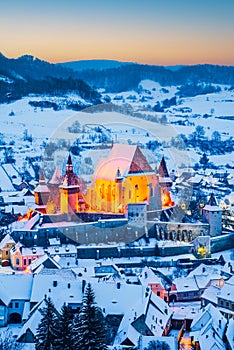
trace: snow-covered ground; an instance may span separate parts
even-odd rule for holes
[[[210,137],[214,131],[219,131],[223,140],[234,136],[234,120],[218,118],[225,116],[234,116],[234,92],[229,90],[229,86],[220,85],[221,91],[210,94],[177,99],[177,106],[172,106],[163,112],[153,112],[151,107],[157,103],[174,97],[179,88],[174,86],[162,87],[158,83],[148,80],[144,80],[139,85],[138,91],[129,91],[116,94],[110,93],[111,102],[124,110],[118,111],[105,111],[105,105],[89,108],[79,112],[66,109],[66,101],[75,101],[85,104],[84,100],[74,94],[66,97],[30,96],[12,103],[0,105],[0,131],[4,136],[4,141],[8,144],[14,141],[14,148],[17,169],[25,168],[25,156],[37,156],[43,154],[43,142],[56,142],[61,138],[71,144],[83,134],[69,133],[67,128],[76,120],[80,123],[81,127],[101,124],[110,131],[113,142],[126,143],[137,143],[144,146],[150,141],[156,140],[163,144],[154,153],[148,152],[147,156],[152,166],[157,166],[162,156],[165,156],[169,170],[175,169],[179,173],[186,168],[190,168],[199,161],[202,151],[190,148],[182,151],[172,147],[168,146],[172,137],[182,134],[188,135],[195,131],[196,126],[200,125],[204,127],[205,136]],[[227,164],[234,167],[234,160],[233,153],[227,153],[223,155],[217,155],[209,156],[210,161],[221,167]],[[51,108],[36,108],[30,105],[29,101],[49,101],[61,106],[61,110],[55,111]],[[84,151],[82,157],[92,156],[94,169],[100,156],[105,156],[105,150],[100,152]],[[32,135],[32,143],[24,141],[25,129],[28,135]],[[173,124],[174,122],[188,120],[186,125]],[[164,116],[168,119],[166,124],[157,121]],[[3,151],[0,150],[0,157],[3,162]],[[144,117],[150,116],[152,120],[145,120]],[[140,113],[141,117],[134,115],[135,112]],[[86,139],[90,132],[86,130]],[[130,105],[130,110],[125,106]],[[106,91],[103,96],[107,95]]]

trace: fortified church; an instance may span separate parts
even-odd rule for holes
[[[169,190],[172,183],[169,177],[164,158],[162,160],[157,174],[149,164],[138,146],[123,144],[114,144],[107,158],[101,158],[96,168],[91,185],[86,190],[83,180],[76,175],[73,170],[71,155],[69,154],[66,166],[66,173],[62,176],[61,171],[57,167],[51,180],[46,184],[43,173],[40,174],[39,184],[34,191],[36,208],[40,212],[44,214],[53,214],[58,213],[72,215],[73,213],[90,212],[97,212],[119,214],[125,214],[129,204],[147,203],[151,210],[160,210],[174,205],[171,199]]]

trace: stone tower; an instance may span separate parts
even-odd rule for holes
[[[37,205],[36,209],[43,213],[46,213],[46,206],[48,202],[50,195],[50,190],[46,184],[43,172],[41,169],[39,179],[39,184],[35,189],[34,191],[35,203]]]
[[[213,193],[212,193],[210,197],[208,202],[203,209],[203,215],[206,221],[209,223],[210,227],[210,236],[216,236],[221,235],[222,231],[222,209],[218,206],[217,201]]]

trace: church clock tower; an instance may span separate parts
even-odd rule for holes
[[[71,157],[69,153],[68,160],[66,166],[66,172],[62,179],[62,182],[60,186],[60,209],[61,213],[64,213],[72,215],[74,212],[78,212],[79,208],[78,202],[80,189],[79,178],[75,175],[73,171],[73,167]]]

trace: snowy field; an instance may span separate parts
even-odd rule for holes
[[[65,109],[65,98],[60,98],[44,96],[37,97],[33,96],[27,97],[13,103],[0,105],[0,131],[4,136],[5,143],[15,142],[14,150],[16,154],[16,167],[22,168],[26,155],[34,156],[43,154],[42,143],[62,139],[72,143],[81,135],[69,133],[67,128],[77,119],[81,126],[90,125],[102,125],[110,130],[113,142],[123,143],[137,143],[144,146],[149,140],[156,140],[164,144],[170,142],[171,138],[181,134],[188,135],[195,131],[196,126],[200,125],[204,127],[205,135],[210,138],[214,131],[219,131],[223,140],[234,135],[234,120],[220,119],[220,117],[229,117],[234,116],[234,92],[228,90],[229,86],[220,86],[221,91],[216,93],[185,98],[180,98],[176,106],[171,106],[162,113],[154,112],[148,109],[157,103],[174,97],[178,87],[162,87],[158,83],[148,80],[144,80],[139,85],[138,92],[130,91],[117,94],[108,94],[112,103],[118,106],[122,106],[127,103],[134,112],[139,112],[143,115],[151,115],[158,119],[166,116],[168,123],[164,124],[135,117],[127,113],[100,111],[100,106],[92,108],[92,112],[88,109],[78,112]],[[164,146],[156,151],[151,162],[157,164],[163,154],[165,155],[169,169],[177,169],[183,164],[187,167],[193,166],[200,159],[202,151],[197,151],[191,148],[184,151]],[[228,154],[209,157],[215,165],[224,166],[228,164],[234,167],[234,159],[233,154]],[[61,110],[55,111],[51,108],[35,108],[30,105],[28,101],[39,101],[44,100],[57,103],[61,106]],[[32,138],[32,143],[26,145],[23,139],[25,129]],[[183,125],[171,124],[172,122],[185,120],[189,120],[189,125]],[[71,95],[67,99],[77,100],[83,103],[86,102],[79,97]]]

